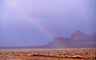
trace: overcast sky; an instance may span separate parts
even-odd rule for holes
[[[71,36],[72,32],[79,30],[87,34],[91,34],[95,32],[96,32],[96,9],[95,0],[0,0],[0,46],[32,46],[43,45],[49,43],[53,38],[52,37],[58,36]],[[49,35],[52,35],[53,36],[51,37],[47,36]],[[36,21],[37,21],[37,23],[33,22]],[[41,25],[41,26],[38,25],[42,24]],[[30,21],[31,20],[33,21]]]

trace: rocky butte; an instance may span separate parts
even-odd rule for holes
[[[84,34],[84,33],[80,31],[77,31],[73,32],[71,37],[54,37],[52,42],[51,42],[44,46],[44,47],[51,48],[96,48],[96,33],[95,33],[91,35]]]

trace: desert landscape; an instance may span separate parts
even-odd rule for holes
[[[77,31],[73,33],[71,37],[54,37],[52,41],[52,42],[49,43],[45,45],[41,46],[28,46],[24,47],[26,46],[22,47],[0,47],[0,60],[96,60],[96,34],[89,35],[82,33],[84,32]],[[60,45],[61,43],[62,45],[62,46]],[[60,43],[55,43],[58,42]]]
[[[1,49],[0,52],[0,60],[96,60],[96,49]]]
[[[0,60],[96,60],[96,4],[96,0],[0,0]]]

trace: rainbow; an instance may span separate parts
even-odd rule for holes
[[[49,30],[45,27],[44,26],[41,22],[36,19],[37,18],[31,17],[33,16],[29,14],[24,10],[26,9],[22,9],[19,5],[18,7],[18,3],[17,5],[13,0],[8,0],[7,2],[7,6],[8,6],[16,10],[17,10],[17,12],[21,13],[24,17],[24,18],[30,22],[35,26],[43,33],[49,38],[52,39],[54,37],[54,33],[53,35],[50,31],[47,31]],[[59,41],[55,41],[56,45],[60,47],[62,47],[62,45],[63,44],[59,43]]]

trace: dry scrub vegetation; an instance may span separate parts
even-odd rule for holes
[[[11,49],[7,50],[9,49],[5,50],[1,49],[0,52],[0,60],[96,60],[96,49]]]

